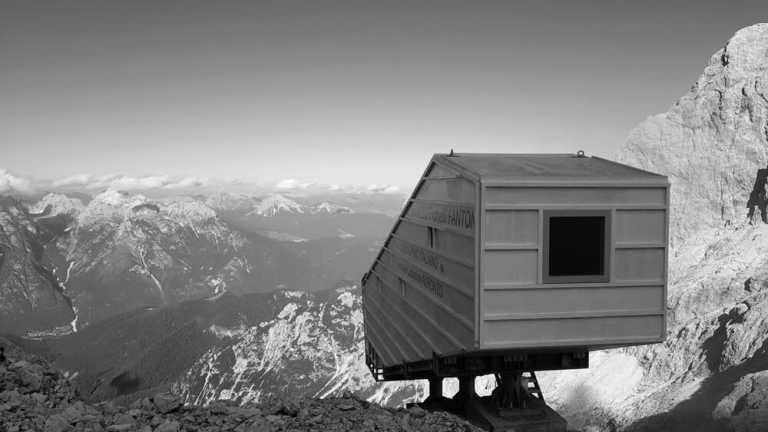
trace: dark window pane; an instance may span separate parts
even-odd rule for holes
[[[603,275],[605,266],[605,216],[554,216],[549,218],[549,276],[576,276]]]

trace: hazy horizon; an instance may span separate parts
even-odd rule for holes
[[[517,2],[344,2],[183,2],[179,3],[88,1],[46,4],[0,0],[0,167],[17,176],[51,180],[67,178],[152,178],[170,183],[198,179],[246,179],[263,183],[393,185],[406,189],[416,181],[431,154],[452,149],[461,152],[576,152],[611,156],[633,127],[649,115],[664,111],[696,81],[710,56],[738,29],[765,20],[768,3],[745,1],[738,7],[720,2]]]

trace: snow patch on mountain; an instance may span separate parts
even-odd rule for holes
[[[100,223],[106,220],[123,220],[129,216],[131,209],[137,206],[151,202],[148,198],[140,194],[132,194],[115,190],[108,190],[95,196],[91,202],[80,212],[78,219],[78,226],[86,226]]]
[[[199,201],[189,198],[178,198],[170,200],[164,200],[162,209],[169,217],[190,225],[199,225],[205,223],[209,223],[215,220],[217,216],[216,212],[211,208]]]
[[[35,203],[29,206],[30,213],[38,215],[47,216],[64,215],[76,218],[82,211],[85,207],[81,199],[69,197],[63,194],[55,193],[49,193]]]
[[[298,213],[300,214],[305,212],[305,207],[295,201],[280,194],[272,194],[262,199],[249,214],[268,217],[272,217],[284,213]]]
[[[313,205],[308,208],[308,212],[312,214],[348,214],[353,213],[352,208],[347,207],[325,201]]]
[[[340,228],[338,229],[337,230],[337,236],[342,239],[350,239],[355,237],[356,236],[352,234],[347,232]]]
[[[209,207],[218,210],[226,210],[230,211],[235,210],[251,210],[258,201],[253,197],[244,194],[240,194],[225,192],[217,192],[219,193],[214,193],[204,198],[205,204]]]
[[[375,383],[363,361],[364,355],[363,323],[360,293],[358,287],[341,287],[330,293],[327,300],[297,292],[278,292],[273,295],[277,310],[274,319],[260,323],[242,331],[230,345],[209,349],[174,386],[189,402],[206,403],[220,398],[231,399],[243,403],[262,400],[270,394],[278,392],[315,397],[327,397],[349,391],[356,393],[361,397],[380,403],[398,405],[407,400],[416,401],[425,395],[426,388],[423,382]]]

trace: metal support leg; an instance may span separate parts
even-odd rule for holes
[[[502,371],[496,375],[497,383],[497,387],[493,394],[498,408],[521,408],[523,409],[528,407],[528,389],[527,382],[523,379],[521,371]]]
[[[475,376],[458,376],[459,384],[459,390],[454,398],[456,399],[469,400],[476,396],[475,389]]]
[[[434,378],[429,378],[429,395],[428,400],[436,400],[442,398],[443,392],[443,377],[438,377]]]

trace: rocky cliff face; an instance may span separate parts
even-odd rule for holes
[[[766,430],[765,412],[757,409],[765,404],[764,378],[755,378],[768,368],[768,229],[765,216],[768,145],[768,24],[760,24],[738,31],[721,50],[714,53],[699,80],[667,113],[652,116],[632,131],[618,158],[623,162],[669,176],[672,183],[671,210],[671,242],[667,341],[661,345],[593,353],[590,370],[542,374],[543,387],[551,403],[577,427],[593,426],[606,431],[618,425],[633,430]]]
[[[261,401],[273,394],[289,394],[323,398],[351,392],[368,401],[393,406],[400,406],[407,402],[417,402],[427,395],[423,382],[375,383],[363,361],[364,355],[361,296],[357,285],[338,288],[320,297],[303,293],[275,292],[274,297],[276,314],[270,319],[249,327],[211,327],[208,331],[227,342],[222,346],[215,346],[207,352],[177,381],[175,388],[189,403],[202,404],[219,399],[235,400],[244,403]]]
[[[676,241],[691,238],[699,229],[720,227],[742,221],[747,213],[756,211],[758,216],[765,211],[765,197],[766,163],[768,159],[768,70],[768,24],[758,24],[739,31],[719,50],[713,54],[703,73],[687,93],[674,104],[668,112],[650,117],[633,130],[619,154],[620,161],[668,175],[673,185],[672,202],[672,230]]]

